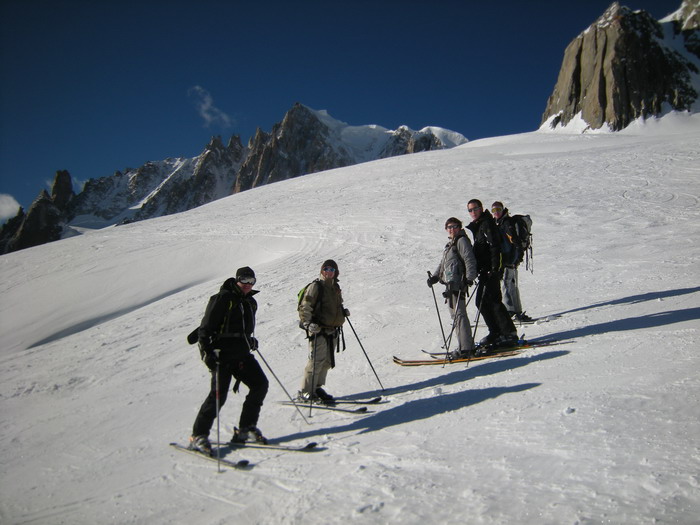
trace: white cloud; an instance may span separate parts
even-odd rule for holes
[[[205,89],[198,85],[189,89],[188,95],[195,97],[195,106],[199,114],[202,118],[206,127],[214,125],[219,125],[225,128],[231,127],[234,123],[232,118],[214,105],[213,99],[210,93]]]
[[[0,194],[0,220],[3,220],[11,218],[17,215],[20,205],[15,198],[10,195],[6,194]]]

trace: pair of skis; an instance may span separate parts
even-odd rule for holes
[[[415,366],[440,365],[466,363],[494,358],[499,358],[517,355],[528,349],[537,347],[564,344],[570,341],[562,341],[551,339],[533,341],[522,341],[515,345],[508,347],[491,350],[484,354],[471,357],[457,358],[451,358],[444,352],[428,352],[423,350],[424,353],[430,355],[431,359],[419,359],[409,360],[393,356],[393,362],[400,366]]]
[[[212,442],[212,445],[218,447],[219,458],[216,451],[210,455],[203,452],[178,443],[170,443],[170,446],[177,450],[235,469],[242,470],[250,469],[254,466],[246,459],[241,459],[237,461],[229,460],[220,456],[223,449],[243,449],[248,448],[263,449],[292,452],[311,452],[325,450],[315,442],[309,442],[303,445],[288,445],[274,442],[264,443],[255,442],[235,443]],[[384,402],[380,396],[364,400],[335,400],[335,404],[354,405],[364,405],[356,408],[346,408],[313,403],[314,408],[358,414],[368,413],[366,405],[372,405]],[[285,405],[293,406],[292,402],[281,402]]]
[[[387,401],[382,401],[382,396],[377,397],[365,400],[349,400],[335,399],[333,405],[325,404],[321,402],[314,402],[310,405],[315,409],[319,409],[354,414],[364,414],[369,413],[367,405],[375,405]],[[288,406],[309,407],[309,402],[299,402],[293,403],[289,401],[284,401],[280,404]],[[364,405],[353,408],[343,407],[337,405]]]
[[[318,446],[317,442],[309,442],[304,445],[299,446],[274,443],[263,444],[263,443],[248,442],[239,444],[212,442],[212,445],[219,447],[219,453],[223,448],[236,449],[251,448],[293,452],[308,452],[326,450]],[[240,459],[236,461],[231,460],[221,457],[217,457],[216,452],[211,455],[178,443],[169,443],[174,449],[232,468],[240,470],[252,469],[253,465],[246,459]]]

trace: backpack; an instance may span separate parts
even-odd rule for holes
[[[511,216],[515,227],[517,237],[514,241],[517,245],[520,252],[524,255],[526,262],[526,268],[532,272],[534,272],[532,248],[532,235],[531,231],[532,223],[532,218],[528,215],[515,215]],[[522,256],[520,256],[518,262],[522,261]]]
[[[298,312],[300,307],[303,299],[307,290],[311,285],[315,283],[320,282],[320,279],[315,279],[307,284],[298,292],[297,297],[297,310]],[[300,328],[305,329],[300,320],[299,324]],[[320,305],[320,302],[316,306],[317,309]]]
[[[208,315],[212,308],[218,295],[219,294],[215,294],[210,297],[205,309],[205,313],[203,317],[203,320],[208,317]],[[187,341],[190,345],[194,344],[198,342],[198,338],[199,326],[193,330],[187,337]]]
[[[513,240],[504,230],[499,227],[499,230],[501,238],[500,248],[502,265],[506,266],[511,266],[515,264],[518,258],[517,249],[516,245]]]

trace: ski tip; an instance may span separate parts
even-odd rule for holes
[[[303,448],[305,450],[309,450],[317,447],[318,443],[316,442],[309,442],[311,443],[307,443]]]

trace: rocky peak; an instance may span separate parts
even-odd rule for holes
[[[75,195],[73,189],[72,179],[68,171],[63,170],[61,171],[57,171],[52,187],[51,194],[51,199],[56,207],[61,210],[66,210],[68,205]]]
[[[606,125],[614,131],[624,128],[637,118],[659,115],[668,107],[677,110],[690,110],[698,95],[693,86],[692,77],[698,74],[698,67],[676,50],[678,43],[668,44],[662,25],[644,11],[633,11],[615,1],[599,19],[572,41],[566,49],[558,79],[543,116],[542,123],[548,123],[550,127],[564,126],[579,115],[589,128],[598,129]]]
[[[671,16],[671,19],[678,22],[680,31],[691,31],[700,28],[700,0],[684,0],[678,11]]]

